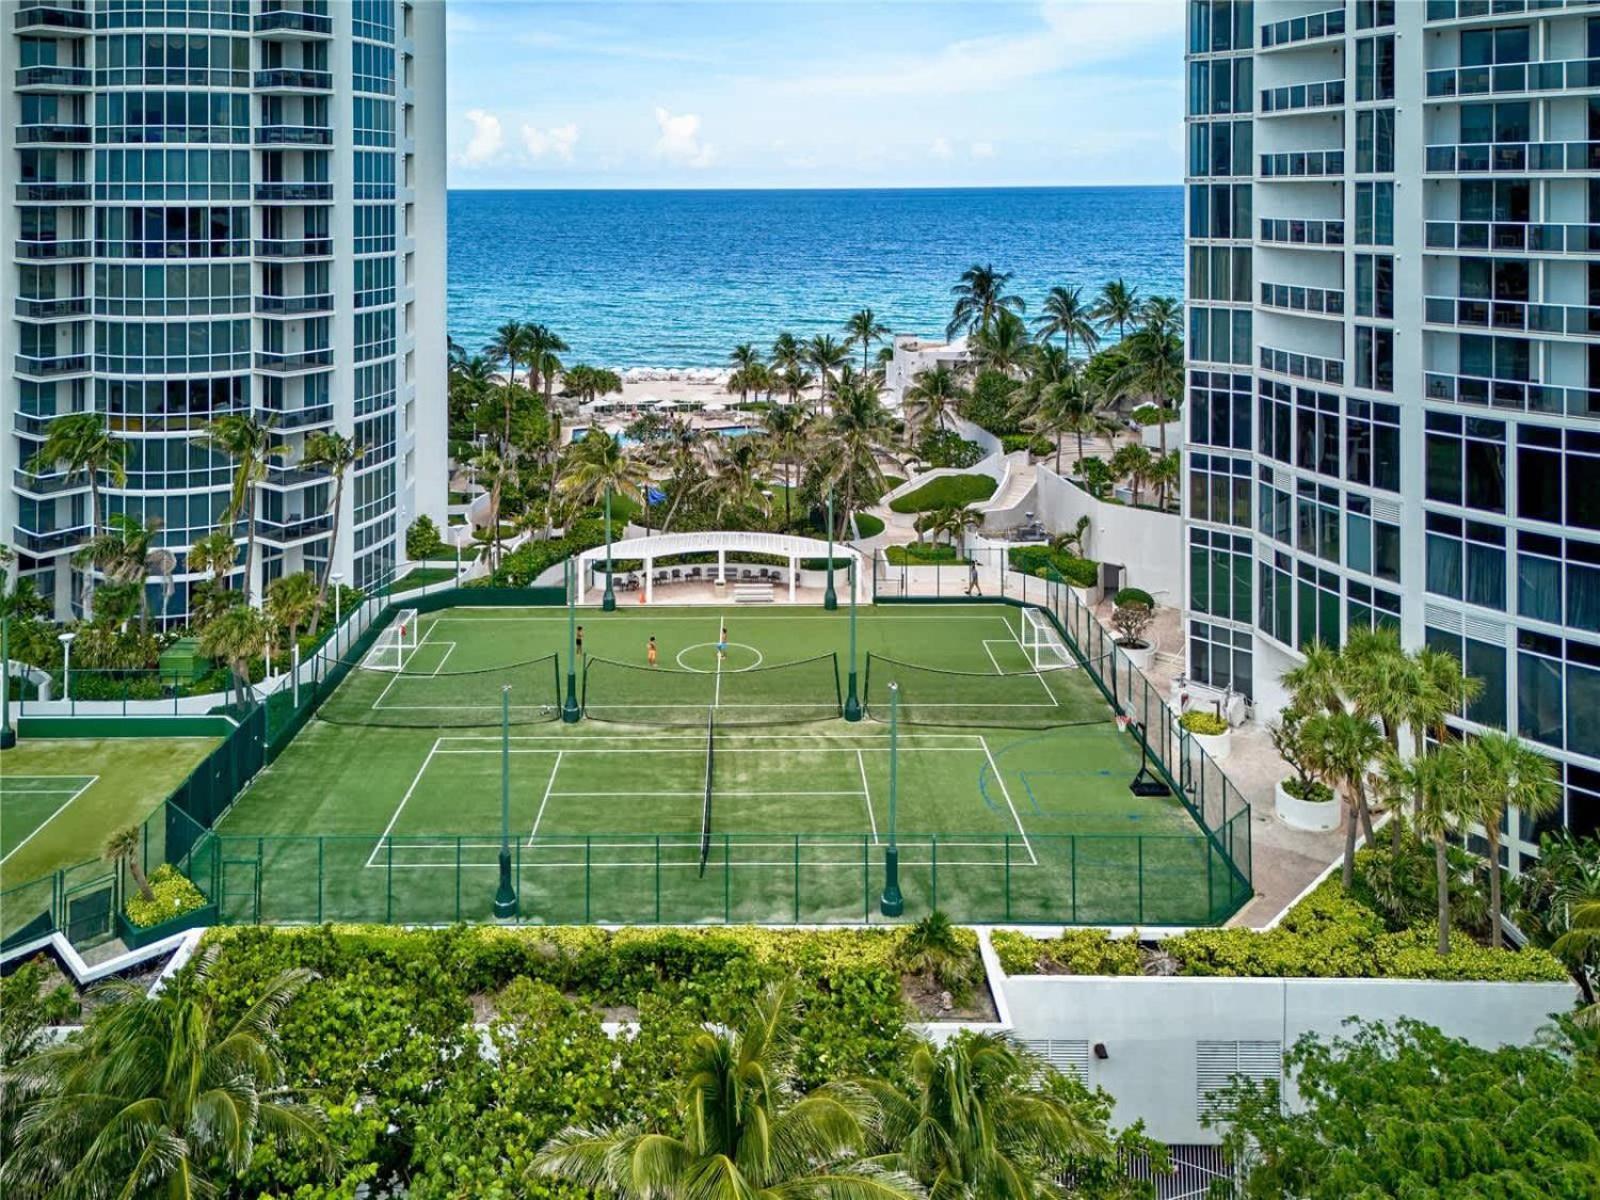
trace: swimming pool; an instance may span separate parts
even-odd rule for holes
[[[734,438],[760,432],[759,427],[744,425],[732,425],[705,429],[701,432],[727,438]],[[572,430],[569,437],[569,442],[581,441],[589,432],[589,427],[579,427]],[[619,436],[619,442],[625,448],[639,445],[639,440],[624,433]]]

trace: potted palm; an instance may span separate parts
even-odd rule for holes
[[[1114,597],[1111,621],[1119,646],[1140,672],[1148,670],[1155,648],[1144,636],[1154,618],[1155,604],[1153,597],[1145,590],[1134,588],[1123,588]]]
[[[1183,713],[1179,721],[1180,727],[1189,735],[1191,742],[1206,753],[1214,761],[1219,762],[1226,758],[1230,749],[1230,727],[1225,719],[1209,711],[1197,709]]]
[[[1292,704],[1283,710],[1278,723],[1269,728],[1269,738],[1283,761],[1294,771],[1293,776],[1275,782],[1275,811],[1279,819],[1293,828],[1321,832],[1337,829],[1340,819],[1340,810],[1334,790],[1322,779],[1314,723],[1310,723],[1305,712]]]

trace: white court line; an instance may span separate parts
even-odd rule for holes
[[[980,737],[991,769],[998,783],[1018,829],[1033,865],[1037,865],[1038,861],[1016,809],[1010,798],[1008,789],[988,745],[986,738]]]
[[[610,755],[639,754],[662,755],[676,753],[692,754],[697,752],[691,747],[673,748],[649,747],[637,749],[571,749],[561,752],[568,754],[589,754]],[[888,753],[888,746],[860,747],[786,747],[783,752],[790,754],[826,753]],[[984,751],[985,747],[974,746],[960,747],[933,746],[929,747],[901,747],[901,749],[921,753],[975,753]],[[775,749],[768,747],[728,747],[717,749],[716,754],[773,754]],[[468,755],[498,753],[490,747],[476,749],[441,749],[436,752],[442,755]],[[530,748],[523,749],[511,748],[509,754],[549,754],[549,749]]]
[[[405,793],[370,855],[366,865],[373,866],[380,850],[400,817],[402,811],[420,782],[435,754],[439,752],[439,739],[436,739]]]
[[[384,707],[382,703],[390,690],[399,680],[404,672],[404,660],[395,672],[393,677],[371,704],[371,710],[377,711]],[[413,656],[423,645],[427,645],[437,621],[430,623],[413,649]]]
[[[703,797],[703,788],[699,790],[677,791],[564,791],[547,793],[555,797],[617,797],[641,799],[664,798]],[[725,791],[718,789],[714,791],[714,798],[736,798],[845,796],[856,797],[862,793],[855,790],[834,790],[830,791],[774,789],[755,791]]]
[[[561,764],[563,752],[558,751],[548,780],[546,789],[538,810],[534,824],[530,832],[529,845],[531,846],[538,833],[538,829],[553,789]]]
[[[1018,631],[1012,627],[1009,618],[1003,618],[1012,640],[1020,649],[1027,668],[1040,683],[1054,707],[1060,707],[1060,702],[1037,666],[1028,655],[1027,647],[1022,642]]]
[[[433,676],[438,676],[446,662],[457,646],[457,643],[453,641],[446,642],[434,643],[446,647],[444,654],[441,657],[431,674]],[[431,625],[427,634],[431,635],[432,629]]]
[[[862,782],[862,795],[864,799],[871,827],[873,843],[878,844],[879,840],[864,761],[864,756],[861,750],[857,749],[858,766]]]
[[[527,872],[540,870],[625,868],[640,870],[656,870],[655,859],[607,860],[585,860],[581,857],[574,860],[523,862],[521,870]],[[770,860],[733,858],[727,863],[730,868],[763,868],[794,869],[793,857]],[[969,867],[1002,868],[1005,864],[1004,858],[951,859],[941,855],[936,862],[939,867]],[[457,865],[453,858],[448,862],[395,862],[392,869],[446,870],[454,871]],[[862,862],[825,861],[803,862],[802,868],[808,870],[830,868],[862,871]],[[697,856],[694,862],[661,861],[661,869],[683,869],[699,871]],[[901,867],[932,867],[933,859],[905,857],[899,859]],[[463,859],[460,865],[464,868],[494,868],[498,861],[470,861]],[[680,849],[698,851],[698,840],[675,844]],[[1040,864],[1013,861],[1012,869],[1022,869]],[[439,844],[441,849],[454,849],[454,842]],[[713,858],[712,866],[721,866],[721,858]],[[577,843],[576,848],[582,849],[582,843]]]
[[[970,615],[942,614],[935,618],[915,616],[908,613],[860,610],[857,619],[876,621],[959,620],[992,622],[997,619],[1007,621],[1002,614],[994,611]],[[740,609],[740,623],[781,621],[786,624],[807,620],[843,622],[847,617],[816,613],[808,615],[798,612],[759,612],[753,609]],[[499,624],[520,623],[566,623],[567,616],[525,616],[490,618],[440,615],[436,622]],[[626,617],[622,619],[676,622],[703,622],[703,611],[698,615],[666,615],[658,610],[651,610],[650,617]],[[596,624],[602,624],[614,618],[595,617]],[[974,606],[956,603],[944,607],[962,608]],[[923,609],[942,606],[919,604],[918,608]]]
[[[8,860],[29,842],[86,791],[98,781],[100,776],[64,776],[59,778],[89,780],[75,791],[51,813],[0,859],[0,865]],[[54,795],[67,794],[67,788],[32,791],[20,791],[13,793],[13,797],[28,795]],[[51,776],[25,776],[19,778],[58,778]]]
[[[982,639],[980,643],[988,656],[994,668],[996,674],[1004,674],[997,660],[989,648],[991,641],[1000,641],[1005,639]]]

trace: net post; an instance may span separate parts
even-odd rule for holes
[[[658,925],[661,923],[661,839],[659,833],[655,838],[655,877],[654,881],[655,903],[654,923]]]
[[[823,605],[825,611],[836,611],[838,602],[834,582],[833,548],[834,528],[834,490],[830,488],[827,499],[827,560],[825,576],[825,587]]]
[[[586,835],[584,847],[584,920],[587,925],[591,920],[592,864],[592,835]]]
[[[729,836],[725,833],[723,837],[724,861],[724,923],[727,924],[731,923],[731,869]]]
[[[885,884],[880,900],[880,912],[887,917],[898,917],[903,913],[904,902],[899,880],[899,855],[896,836],[897,800],[897,745],[899,698],[898,684],[891,682],[888,687],[890,697],[889,762],[889,791],[888,844],[885,850]]]
[[[565,573],[568,603],[567,676],[566,695],[562,710],[562,722],[569,724],[576,723],[580,719],[581,713],[577,697],[576,672],[576,587],[578,579],[574,561],[570,556],[566,561]]]
[[[1070,835],[1069,849],[1070,873],[1070,889],[1071,923],[1077,924],[1078,907],[1077,898],[1077,835]]]
[[[461,894],[462,838],[459,834],[456,838],[455,852],[454,897],[455,919],[458,923],[461,919]]]
[[[848,722],[860,722],[862,714],[857,685],[857,559],[853,554],[849,563],[848,577],[850,594],[849,636],[849,660],[847,694],[843,708],[844,719]]]
[[[393,880],[392,872],[393,864],[393,834],[385,836],[386,846],[386,909],[385,924],[392,924]]]
[[[509,711],[510,685],[502,685],[501,789],[501,842],[499,854],[499,880],[493,906],[494,916],[500,920],[514,918],[518,912],[518,897],[512,882],[509,830],[509,793],[510,771],[509,736]]]
[[[1012,914],[1011,897],[1011,835],[1006,833],[1004,847],[1005,856],[1004,869],[1004,906],[1005,918],[1009,923]]]
[[[930,837],[930,881],[931,905],[932,909],[938,909],[938,866],[937,835],[933,833]]]
[[[1144,835],[1136,835],[1138,895],[1137,904],[1138,922],[1142,925],[1145,919],[1144,912]]]
[[[613,582],[611,488],[608,483],[605,492],[605,530],[606,552],[606,580],[602,600],[602,612],[615,612],[616,604]]]
[[[793,837],[793,898],[793,916],[795,925],[800,923],[801,897],[800,870],[800,839],[797,832]]]
[[[317,839],[317,855],[318,865],[317,888],[317,921],[319,925],[323,923],[325,902],[325,838],[320,835]]]

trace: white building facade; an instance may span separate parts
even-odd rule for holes
[[[258,588],[289,572],[331,568],[356,587],[382,581],[402,559],[405,524],[423,512],[444,525],[446,460],[444,13],[439,0],[7,0],[0,4],[0,237],[7,309],[0,317],[0,538],[16,552],[15,576],[31,581],[65,619],[79,610],[83,569],[72,557],[90,536],[89,480],[29,465],[56,417],[90,410],[127,443],[126,480],[100,479],[104,512],[161,524],[156,539],[179,559],[172,597],[150,582],[151,609],[167,622],[181,621],[189,604],[188,547],[223,522],[234,465],[197,441],[207,423],[231,413],[269,424],[274,451],[255,490]],[[301,464],[308,436],[334,429],[367,449],[347,475],[335,538],[330,475]]]
[[[1188,7],[1186,203],[1188,350],[1184,518],[1188,671],[1196,684],[1246,693],[1266,717],[1284,702],[1278,679],[1311,640],[1340,645],[1353,627],[1393,624],[1407,646],[1449,649],[1486,687],[1459,725],[1511,729],[1559,763],[1566,794],[1561,811],[1539,828],[1513,813],[1506,836],[1509,866],[1525,866],[1543,827],[1600,828],[1600,246],[1600,3],[1548,0],[1192,0]]]

